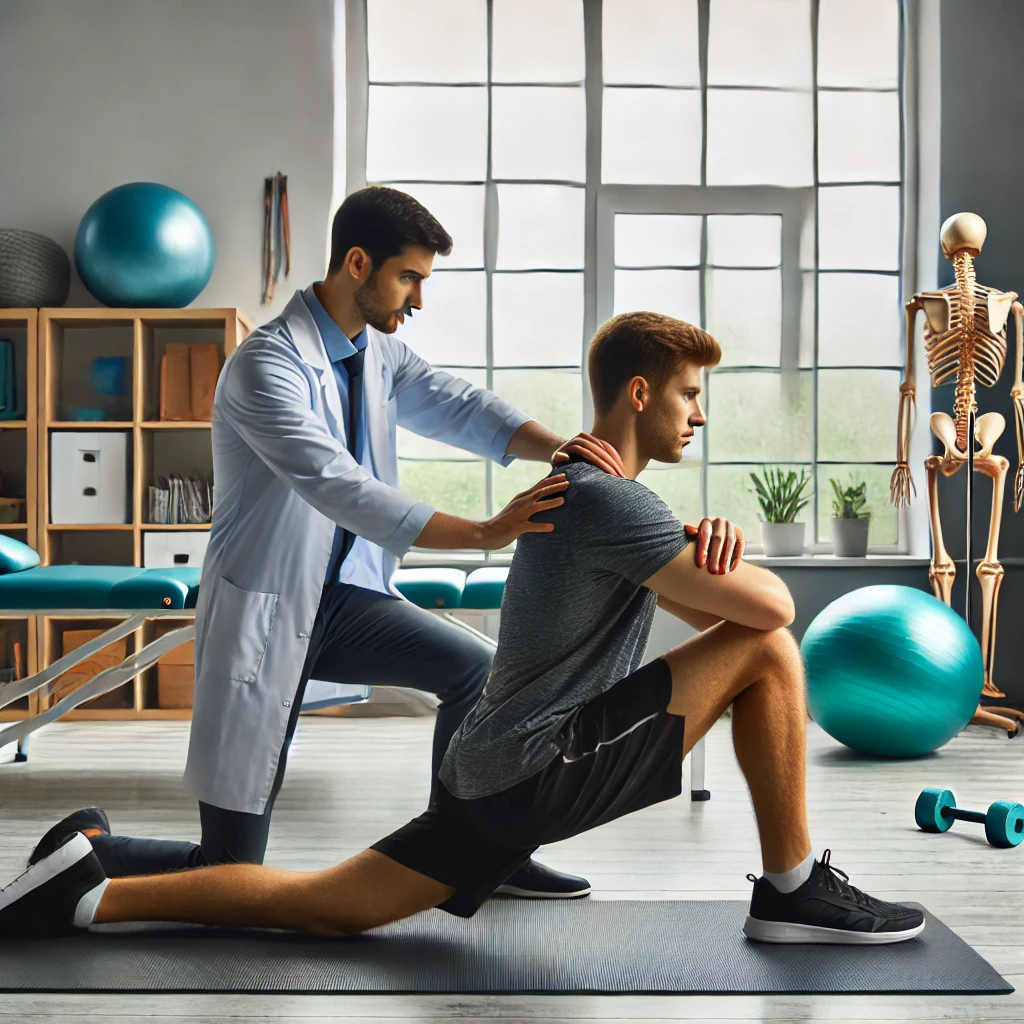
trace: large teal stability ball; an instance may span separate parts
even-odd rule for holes
[[[943,746],[968,724],[979,702],[984,673],[980,645],[963,619],[931,594],[914,588],[891,585],[875,585],[855,590],[830,603],[810,624],[800,644],[807,677],[808,708],[814,720],[833,737],[853,750],[884,758],[919,757]]]
[[[213,271],[215,256],[214,237],[202,212],[190,198],[169,187],[151,182],[135,182],[116,187],[97,199],[85,213],[76,235],[75,256],[78,272],[91,294],[106,306],[175,308],[187,306],[205,287]]]

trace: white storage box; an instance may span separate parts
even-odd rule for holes
[[[51,475],[50,504],[50,523],[55,524],[121,524],[130,522],[128,496],[128,434],[124,432],[61,432],[51,433],[50,469]]]
[[[143,535],[143,563],[145,568],[201,567],[206,551],[209,539],[209,531],[179,531],[157,532],[146,531]]]

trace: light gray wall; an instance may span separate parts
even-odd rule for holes
[[[214,275],[193,306],[238,306],[259,322],[276,314],[293,289],[322,276],[333,185],[333,0],[0,0],[0,226],[25,228],[47,234],[63,245],[73,261],[74,238],[80,219],[94,199],[115,185],[138,180],[160,181],[192,197],[210,222],[218,249]],[[288,175],[293,271],[268,307],[260,307],[263,221],[263,179],[279,170]],[[69,305],[97,306],[75,274]]]

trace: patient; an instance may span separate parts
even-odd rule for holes
[[[58,936],[95,923],[149,920],[282,928],[326,936],[347,936],[435,907],[468,918],[540,845],[555,843],[680,793],[683,757],[731,705],[734,749],[750,790],[759,833],[763,875],[755,879],[745,935],[764,942],[883,943],[912,939],[925,927],[921,911],[877,900],[849,884],[826,850],[819,861],[811,851],[805,804],[805,708],[799,648],[787,627],[795,617],[791,595],[777,576],[742,560],[742,535],[729,523],[716,519],[707,568],[694,555],[688,533],[659,497],[635,479],[651,460],[675,464],[704,418],[699,398],[702,368],[717,365],[721,349],[711,336],[685,323],[653,313],[629,313],[608,321],[592,340],[588,364],[595,409],[593,434],[621,456],[621,478],[579,461],[564,468],[571,481],[563,503],[538,517],[558,526],[551,532],[528,533],[520,539],[506,585],[497,654],[484,693],[449,744],[435,800],[423,814],[362,853],[331,869],[306,874],[241,863],[152,876],[107,879],[86,837],[76,831],[0,893],[0,934]],[[640,668],[656,604],[698,629],[690,640]]]

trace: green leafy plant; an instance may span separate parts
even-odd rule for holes
[[[762,477],[751,471],[750,475],[765,521],[769,523],[794,523],[798,514],[808,505],[811,496],[804,493],[811,480],[810,472],[805,467],[801,469],[799,478],[794,470],[785,471],[781,468],[762,467]]]
[[[844,488],[835,478],[830,478],[834,496],[832,503],[833,518],[846,519],[853,519],[870,518],[871,512],[864,507],[866,503],[866,482],[851,477],[849,485]]]

